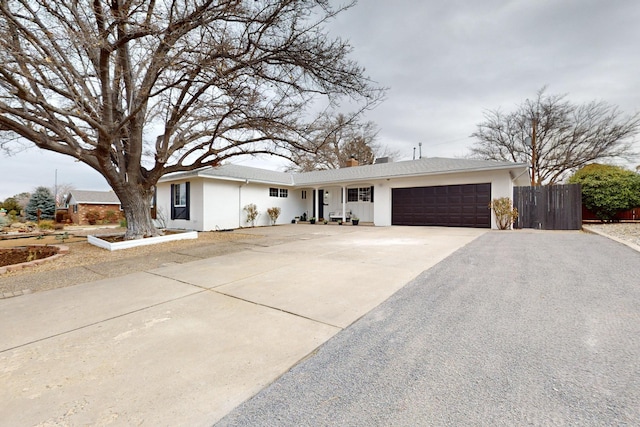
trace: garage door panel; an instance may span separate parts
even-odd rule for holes
[[[491,215],[488,207],[491,195],[491,183],[422,187],[400,188],[392,190],[392,225],[421,225],[468,227],[490,228]]]

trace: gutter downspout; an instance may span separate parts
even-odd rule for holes
[[[238,228],[242,228],[242,188],[247,185],[248,185],[249,181],[248,179],[245,179],[244,183],[239,184],[238,201],[238,209],[239,207],[238,214]]]

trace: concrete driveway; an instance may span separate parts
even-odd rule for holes
[[[322,344],[387,299],[415,277],[486,232],[472,229],[289,225],[256,229],[257,233],[268,233],[276,242],[279,234],[287,234],[286,243],[253,247],[249,250],[185,264],[175,264],[121,277],[7,299],[0,301],[0,425],[14,426],[51,425],[211,425],[316,350]]]
[[[215,427],[242,426],[526,426],[640,426],[640,253],[603,237],[577,232],[512,231],[486,233],[423,274],[320,348],[316,353],[220,421]]]

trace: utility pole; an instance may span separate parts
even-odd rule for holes
[[[537,122],[535,118],[532,118],[532,135],[531,139],[532,159],[532,167],[531,186],[535,186],[538,185],[536,178],[537,169],[536,168],[537,160],[536,137],[536,130]]]

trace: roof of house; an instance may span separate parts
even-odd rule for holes
[[[119,205],[120,203],[119,199],[113,191],[93,191],[77,190],[73,190],[69,192],[66,199],[67,203],[73,197],[76,203],[81,204],[114,204]]]
[[[523,163],[501,162],[471,159],[461,159],[437,158],[433,157],[407,161],[394,162],[326,170],[297,173],[281,172],[231,164],[227,164],[216,167],[208,167],[188,172],[184,172],[168,175],[162,178],[164,182],[187,178],[193,176],[252,182],[293,186],[314,185],[343,182],[359,182],[376,179],[470,172],[497,170],[516,170],[524,174],[528,169],[528,165]]]

